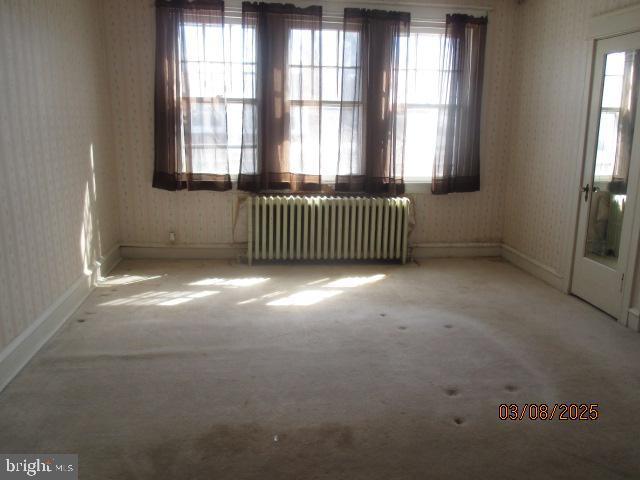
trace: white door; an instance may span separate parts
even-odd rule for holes
[[[630,242],[640,167],[640,127],[634,136],[634,125],[640,125],[638,114],[638,94],[640,79],[640,32],[596,41],[588,130],[582,182],[580,186],[580,210],[571,291],[576,295],[618,319],[621,314],[623,285],[631,246]]]

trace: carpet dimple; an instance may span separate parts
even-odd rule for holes
[[[447,396],[457,396],[459,392],[457,388],[453,387],[452,387],[444,389]]]
[[[64,451],[78,453],[85,477],[97,480],[227,479],[406,480],[429,478],[548,478],[633,478],[640,466],[634,442],[640,423],[640,413],[634,407],[637,390],[630,368],[640,362],[639,338],[573,297],[565,296],[510,266],[478,260],[430,260],[425,267],[410,268],[390,265],[228,266],[226,262],[207,262],[198,270],[191,261],[124,261],[113,274],[122,275],[127,269],[143,276],[163,275],[161,280],[119,285],[116,292],[98,288],[51,341],[0,395],[0,451]],[[500,403],[553,401],[600,401],[602,417],[594,422],[506,422],[499,419]],[[378,282],[346,288],[307,285],[320,279],[351,281],[386,274]],[[271,305],[301,292],[303,305]],[[224,285],[240,279],[265,281],[247,286]],[[463,295],[450,295],[459,287],[473,287]],[[342,293],[327,298],[319,293],[336,289]],[[205,279],[221,285],[209,286],[195,284]],[[168,305],[167,294],[177,301]]]

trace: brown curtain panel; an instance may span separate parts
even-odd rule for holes
[[[319,191],[321,187],[320,162],[321,91],[320,44],[320,34],[322,26],[322,8],[318,6],[301,8],[288,4],[242,2],[242,21],[245,43],[243,47],[245,56],[255,58],[255,76],[245,76],[245,80],[254,85],[245,85],[245,92],[253,90],[255,99],[245,101],[243,115],[243,132],[238,189],[252,191],[285,190],[291,192]]]
[[[227,152],[224,59],[224,2],[220,0],[158,0],[156,4],[156,59],[155,82],[155,155],[153,179],[153,187],[168,190],[226,190],[231,188]]]
[[[480,189],[480,134],[481,102],[487,23],[487,17],[478,18],[459,14],[453,14],[446,17],[446,32],[443,40],[441,54],[440,104],[443,105],[439,113],[436,149],[431,190],[435,194],[476,191]]]
[[[410,25],[410,13],[347,8],[344,12],[343,43],[342,95],[340,113],[339,155],[335,190],[343,192],[360,192],[374,194],[402,194],[404,190],[403,174],[405,131],[404,124],[406,96],[406,82],[399,82],[402,69],[406,68]]]

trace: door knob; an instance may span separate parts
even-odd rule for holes
[[[590,185],[587,183],[583,188],[582,186],[581,191],[584,192],[584,201],[586,202],[588,199],[588,197],[590,189]]]

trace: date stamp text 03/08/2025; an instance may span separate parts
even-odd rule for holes
[[[573,421],[594,421],[598,419],[600,414],[598,403],[556,403],[550,404],[542,403],[520,404],[499,404],[498,413],[499,420],[510,421],[535,420],[549,421],[547,420]]]

